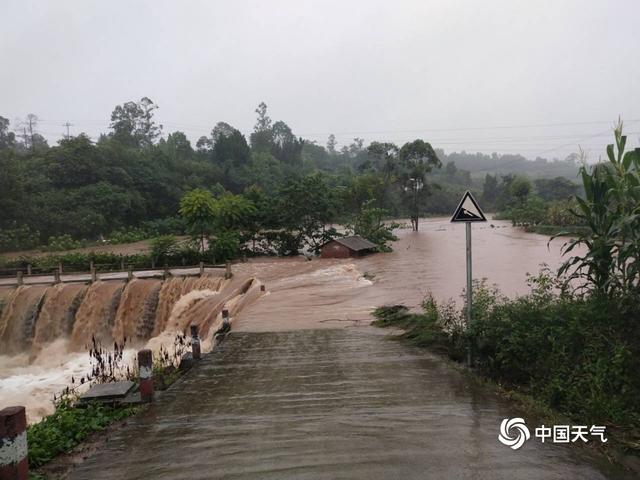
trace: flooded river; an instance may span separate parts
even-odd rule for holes
[[[213,331],[223,306],[231,311],[234,333],[198,366],[169,390],[144,414],[116,433],[104,448],[90,457],[72,472],[72,479],[629,478],[626,474],[575,448],[531,441],[515,453],[496,439],[502,418],[522,416],[507,403],[479,387],[445,359],[386,338],[388,332],[369,326],[371,309],[383,304],[404,304],[416,309],[429,290],[439,300],[458,299],[465,282],[465,227],[440,218],[423,222],[420,231],[399,230],[393,253],[367,256],[359,259],[258,259],[234,266],[234,279],[230,282],[214,277],[183,281],[178,277],[163,281],[135,280],[126,286],[94,284],[79,303],[77,292],[45,291],[40,287],[18,293],[24,307],[16,318],[33,329],[35,351],[0,357],[0,401],[3,405],[26,403],[33,412],[66,378],[87,368],[85,355],[64,350],[88,334],[87,325],[103,326],[102,317],[111,327],[104,334],[137,336],[152,346],[176,329],[199,323],[206,331]],[[522,232],[499,220],[473,226],[474,278],[485,278],[510,296],[527,292],[527,272],[537,273],[543,263],[554,269],[559,265],[561,241],[547,245],[547,237]],[[73,321],[67,308],[51,305],[56,297],[75,307]],[[55,312],[67,311],[60,326],[55,321]],[[50,331],[66,337],[46,343]],[[45,316],[34,307],[49,309]]]
[[[334,328],[343,324],[369,323],[371,309],[384,304],[402,304],[417,308],[429,290],[441,302],[450,299],[459,300],[466,281],[465,226],[440,219],[423,220],[417,233],[408,228],[397,231],[399,239],[393,246],[394,252],[355,259],[320,259],[309,262],[299,259],[276,262],[262,260],[236,267],[239,271],[252,272],[266,284],[269,294],[243,311],[234,329],[245,331],[270,331],[296,328]],[[528,292],[526,273],[538,274],[542,263],[556,270],[561,261],[560,249],[564,241],[558,238],[548,246],[548,236],[526,233],[504,221],[490,221],[483,224],[473,224],[473,272],[475,280],[485,278],[491,284],[496,284],[504,294],[511,296]]]
[[[297,329],[335,328],[369,324],[371,308],[387,303],[401,303],[416,308],[429,290],[440,300],[458,299],[465,282],[465,237],[463,224],[450,224],[447,219],[424,220],[418,233],[406,228],[398,230],[393,252],[356,259],[292,259],[262,258],[234,266],[234,281],[221,283],[221,278],[204,277],[200,280],[175,277],[162,283],[158,280],[135,280],[128,284],[121,280],[100,281],[88,287],[77,284],[65,284],[54,287],[28,286],[20,289],[0,288],[0,302],[3,312],[0,316],[0,405],[27,404],[30,420],[34,421],[52,410],[51,398],[69,382],[71,377],[80,378],[90,369],[88,355],[81,352],[93,333],[107,341],[121,336],[137,337],[142,345],[151,337],[171,340],[163,331],[183,328],[192,322],[208,327],[218,321],[222,305],[231,301],[234,331],[273,331]],[[510,226],[509,222],[491,221],[473,226],[474,276],[496,284],[508,295],[527,292],[526,273],[538,271],[542,262],[554,267],[559,264],[561,239],[547,247],[548,237],[525,233]],[[253,279],[266,285],[266,295],[240,295],[242,302],[232,301],[240,286]],[[177,319],[169,325],[172,313]]]

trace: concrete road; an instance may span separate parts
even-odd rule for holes
[[[521,415],[476,385],[441,358],[384,337],[386,332],[372,327],[355,329],[311,330],[270,333],[233,333],[216,353],[212,353],[145,412],[110,439],[106,448],[88,459],[70,477],[74,479],[401,479],[571,479],[625,478],[623,473],[606,467],[574,445],[543,444],[533,438],[515,452],[497,441],[501,419]]]

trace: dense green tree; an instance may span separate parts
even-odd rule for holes
[[[213,149],[216,162],[223,163],[227,162],[231,164],[236,168],[244,166],[250,162],[251,156],[251,150],[244,136],[241,132],[224,122],[219,122],[214,128],[212,132]]]
[[[10,149],[15,147],[15,134],[9,130],[10,125],[10,121],[6,118],[0,116],[0,150]]]
[[[258,115],[254,130],[250,137],[251,147],[254,151],[271,151],[273,147],[273,142],[272,121],[267,112],[267,105],[263,102],[261,102],[255,111]]]
[[[399,152],[399,159],[404,168],[403,177],[405,187],[405,191],[410,192],[411,201],[412,221],[415,230],[418,231],[418,221],[420,214],[420,207],[421,201],[428,193],[428,186],[426,176],[434,167],[440,167],[441,163],[432,146],[428,143],[419,139],[412,142],[405,143]]]
[[[455,161],[449,161],[445,166],[445,171],[448,176],[453,177],[455,176],[458,170],[455,164]]]
[[[497,175],[492,175],[487,173],[484,180],[482,198],[487,208],[495,208],[495,203],[497,199],[499,193],[498,184],[498,180]]]
[[[111,115],[111,122],[110,127],[112,130],[111,136],[117,141],[128,146],[138,148],[144,148],[153,145],[161,134],[162,127],[157,125],[153,119],[153,112],[159,107],[151,101],[148,97],[144,97],[138,102],[127,102],[122,105],[116,106]]]
[[[536,179],[534,182],[536,192],[542,199],[547,201],[560,200],[565,200],[578,193],[579,185],[564,177],[557,177],[552,179]]]
[[[193,150],[190,142],[184,133],[179,131],[177,131],[168,135],[167,139],[160,139],[159,144],[161,151],[174,161],[184,161],[190,159],[193,153]]]
[[[195,189],[185,194],[180,202],[180,213],[186,221],[188,230],[194,240],[198,243],[201,254],[205,253],[207,240],[213,232],[216,215],[216,202],[211,192],[203,189]]]
[[[278,121],[273,124],[271,131],[272,147],[272,153],[275,158],[288,165],[298,168],[302,166],[302,159],[301,155],[302,149],[302,141],[298,140],[293,134],[289,126],[284,121]]]

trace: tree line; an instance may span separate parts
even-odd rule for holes
[[[374,218],[362,208],[375,209],[376,217],[419,217],[426,214],[449,214],[465,189],[483,189],[482,179],[459,167],[442,152],[421,139],[398,146],[392,143],[373,142],[366,146],[359,137],[340,148],[334,136],[329,136],[326,146],[296,136],[285,121],[272,121],[264,102],[256,110],[256,124],[248,139],[237,129],[225,122],[218,122],[207,136],[201,136],[193,146],[184,132],[176,131],[164,135],[154,116],[159,106],[145,96],[139,101],[116,106],[112,112],[109,130],[94,140],[84,134],[62,138],[52,147],[38,131],[38,117],[32,114],[12,131],[9,120],[0,116],[0,250],[15,250],[47,245],[64,245],[79,241],[123,241],[193,231],[180,213],[182,199],[189,192],[209,192],[215,203],[243,213],[232,222],[215,220],[215,230],[235,232],[232,236],[242,242],[248,238],[256,249],[274,243],[272,250],[287,255],[306,247],[314,250],[327,236],[325,225],[336,222],[358,225],[357,215]],[[458,161],[464,161],[466,154],[455,154]]]

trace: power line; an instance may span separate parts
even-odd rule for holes
[[[66,127],[67,131],[66,135],[66,139],[69,140],[70,136],[70,132],[69,128],[74,124],[67,122],[62,125],[62,126]]]

